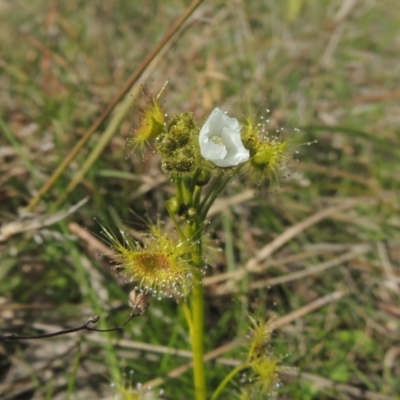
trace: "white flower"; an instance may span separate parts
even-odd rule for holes
[[[240,133],[241,127],[236,118],[231,118],[226,115],[219,109],[215,108],[201,129],[199,135],[200,153],[205,159],[211,161],[219,167],[228,167],[235,166],[248,160],[249,158],[249,152],[244,146],[242,142]]]

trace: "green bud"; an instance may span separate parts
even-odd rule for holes
[[[166,201],[166,206],[168,210],[171,214],[177,214],[180,210],[181,205],[177,197],[173,197]]]
[[[271,162],[272,156],[271,152],[267,151],[263,151],[261,150],[254,155],[251,161],[254,166],[264,167],[268,165]]]
[[[248,119],[244,127],[242,135],[242,141],[246,149],[248,149],[250,153],[250,156],[253,156],[257,151],[261,143],[259,135],[259,130],[252,119]]]
[[[199,186],[203,186],[207,184],[209,182],[211,175],[210,171],[206,170],[203,169],[198,177],[196,181],[196,185]]]
[[[189,219],[192,219],[196,217],[197,215],[197,211],[194,207],[190,207],[187,212],[187,215]]]
[[[257,150],[253,157],[251,157],[250,162],[252,172],[260,179],[271,178],[271,176],[276,176],[280,166],[288,159],[287,150],[288,141],[279,142],[277,141],[273,141],[269,142],[265,142],[260,145]]]

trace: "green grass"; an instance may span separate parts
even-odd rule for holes
[[[200,123],[215,106],[228,110],[231,116],[257,115],[269,120],[270,131],[284,126],[284,137],[299,128],[293,139],[301,145],[286,177],[272,187],[250,183],[244,188],[256,188],[256,196],[211,217],[210,245],[224,250],[209,255],[209,276],[242,268],[260,249],[295,224],[326,208],[343,205],[350,199],[358,199],[358,203],[300,231],[259,264],[265,267],[233,284],[234,294],[223,281],[206,287],[206,352],[245,334],[247,324],[246,315],[260,310],[269,318],[283,316],[338,289],[346,292],[345,296],[275,330],[270,349],[292,372],[282,373],[278,399],[357,399],[350,389],[368,390],[391,400],[400,395],[399,310],[400,285],[398,200],[400,139],[397,42],[400,19],[396,0],[359,2],[341,22],[335,17],[343,1],[260,1],[205,2],[147,78],[149,89],[156,93],[169,78],[165,99],[167,113],[192,111]],[[55,2],[0,1],[0,218],[3,225],[14,221],[133,72],[184,9],[188,2],[83,1]],[[157,156],[151,152],[130,156],[125,144],[146,98],[140,94],[83,180],[59,206],[57,202],[109,127],[112,115],[99,128],[33,211],[40,215],[67,209],[87,195],[91,200],[63,222],[10,236],[0,243],[0,331],[30,334],[80,325],[92,315],[99,314],[102,327],[117,326],[128,317],[127,294],[133,286],[117,276],[103,250],[94,248],[70,227],[72,222],[92,233],[101,234],[96,218],[114,228],[123,225],[141,232],[146,220],[167,219],[164,202],[170,195],[168,182],[145,186],[161,176]],[[105,334],[87,333],[26,343],[0,343],[0,393],[3,398],[86,399],[111,397],[118,382],[133,386],[160,377],[165,381],[154,391],[166,399],[193,399],[191,369],[174,378],[167,373],[189,361],[184,356],[163,354],[158,345],[187,350],[190,346],[185,320],[174,301],[153,299],[145,316],[133,320],[122,333]],[[252,284],[307,269],[345,254],[359,244],[370,245],[367,251],[322,272],[284,283],[254,289]],[[209,387],[214,389],[232,367],[214,359],[207,367]],[[227,198],[243,191],[244,185],[237,181],[223,194]],[[229,399],[240,386],[239,380],[220,398]],[[221,357],[239,359],[243,351],[236,349]],[[324,389],[322,378],[341,385]],[[337,37],[337,45],[331,54],[327,50]],[[154,346],[143,350],[139,341]],[[115,338],[127,340],[115,345]]]

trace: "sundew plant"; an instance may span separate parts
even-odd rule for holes
[[[174,232],[167,232],[159,221],[150,227],[145,238],[141,244],[122,231],[122,242],[107,229],[105,232],[117,256],[117,268],[128,281],[135,282],[137,290],[159,299],[167,297],[175,300],[182,309],[187,322],[193,354],[193,372],[195,399],[202,400],[208,398],[217,399],[235,377],[245,369],[252,377],[251,384],[242,389],[241,398],[254,398],[253,394],[265,395],[273,393],[276,385],[279,360],[271,355],[267,349],[269,333],[262,321],[255,318],[250,319],[249,339],[246,359],[226,376],[212,394],[208,393],[205,375],[203,343],[204,335],[204,314],[203,279],[206,269],[204,231],[207,224],[207,215],[214,202],[233,178],[260,182],[274,180],[279,173],[281,166],[288,161],[288,141],[268,134],[264,126],[248,119],[241,122],[216,107],[202,124],[196,121],[190,112],[178,113],[167,119],[159,95],[150,98],[141,114],[141,119],[129,143],[132,149],[143,152],[145,146],[152,146],[159,155],[163,172],[168,174],[175,188],[175,194],[166,202],[165,206],[175,228]]]

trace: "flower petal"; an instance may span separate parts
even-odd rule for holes
[[[219,167],[228,167],[235,166],[249,159],[249,151],[243,145],[240,132],[241,128],[236,118],[231,118],[226,115],[216,107],[212,112],[200,131],[199,140],[201,155],[207,160],[211,161]]]

